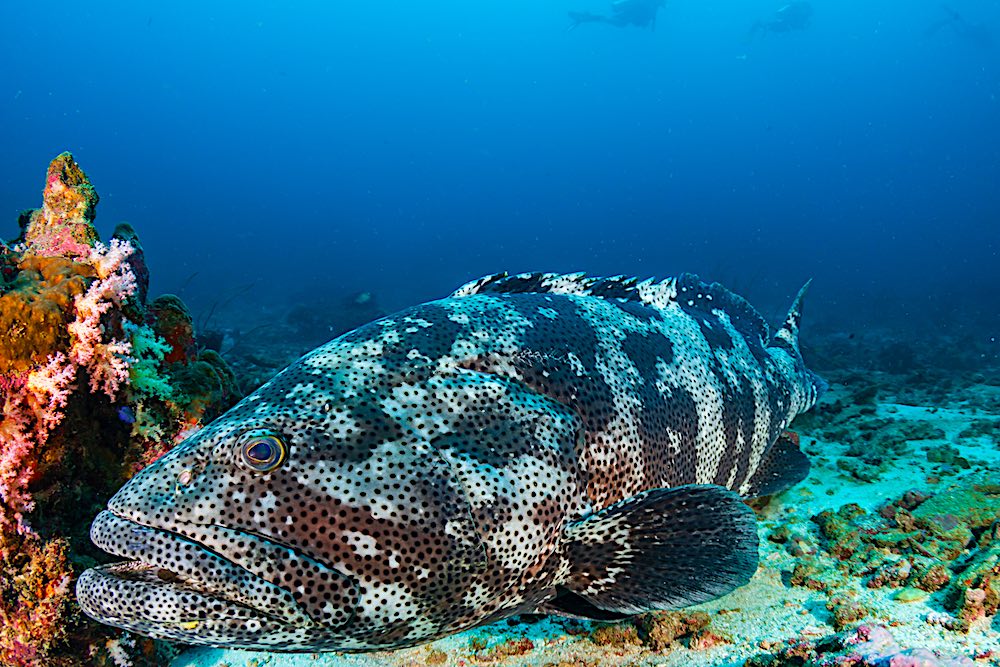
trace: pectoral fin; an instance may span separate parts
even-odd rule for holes
[[[736,493],[719,486],[690,485],[668,489],[654,489],[624,500],[570,525],[566,530],[564,551],[571,564],[571,574],[563,585],[563,592],[547,603],[548,609],[573,615],[597,618],[603,616],[679,608],[717,598],[748,582],[756,570],[758,545],[755,516]]]

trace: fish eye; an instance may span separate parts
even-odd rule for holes
[[[251,471],[265,473],[275,470],[287,459],[287,447],[280,437],[271,431],[249,431],[241,437],[239,445],[240,464]]]

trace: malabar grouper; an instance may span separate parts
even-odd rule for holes
[[[78,600],[89,617],[144,635],[191,644],[288,651],[367,651],[412,645],[521,613],[555,613],[599,620],[685,606],[719,597],[748,582],[757,568],[757,522],[744,500],[784,489],[806,477],[809,461],[783,432],[794,417],[814,405],[825,384],[803,364],[798,345],[801,291],[781,328],[772,336],[759,312],[724,287],[687,275],[661,282],[551,274],[501,275],[475,280],[444,299],[413,307],[351,331],[309,353],[130,480],[95,519],[90,535],[97,546],[128,561],[86,570],[77,583]]]

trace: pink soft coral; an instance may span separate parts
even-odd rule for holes
[[[77,369],[71,364],[62,352],[51,355],[46,365],[28,374],[25,385],[38,425],[36,432],[41,439],[62,420],[62,413],[72,389]]]
[[[87,258],[97,271],[97,279],[74,301],[76,319],[67,326],[72,342],[67,355],[61,352],[51,355],[43,365],[23,375],[6,379],[0,386],[0,401],[3,405],[3,419],[0,423],[0,529],[14,526],[21,535],[31,531],[23,518],[34,507],[27,489],[34,472],[37,449],[48,441],[49,434],[61,421],[79,369],[86,370],[92,392],[102,391],[113,400],[123,384],[128,382],[132,345],[123,330],[120,338],[116,338],[106,325],[109,311],[120,308],[136,290],[135,278],[127,260],[133,251],[129,242],[113,239],[108,247],[98,243]]]
[[[59,424],[76,375],[76,367],[60,352],[50,357],[45,365],[28,373],[1,394],[4,418],[0,426],[0,527],[14,525],[21,534],[31,531],[24,521],[24,515],[34,507],[26,488],[34,472],[33,453],[37,447],[45,443],[51,430]],[[16,383],[17,391],[13,390]]]
[[[112,238],[110,246],[96,245],[89,259],[97,270],[98,280],[91,284],[86,292],[75,299],[76,320],[67,326],[73,342],[70,349],[70,358],[73,363],[87,370],[90,378],[90,388],[92,392],[103,391],[109,398],[114,399],[120,386],[128,381],[132,350],[131,342],[127,338],[117,339],[108,335],[101,318],[112,308],[120,308],[125,301],[136,292],[135,276],[126,260],[133,252],[132,246],[126,241]]]

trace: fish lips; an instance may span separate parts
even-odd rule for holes
[[[76,586],[77,598],[84,612],[95,620],[150,636],[197,644],[228,645],[269,644],[268,635],[288,642],[297,629],[305,633],[320,626],[329,631],[351,621],[360,598],[356,581],[262,536],[219,526],[180,523],[170,529],[149,526],[105,510],[98,515],[91,527],[91,540],[101,549],[130,561],[89,569],[81,575]],[[314,578],[324,595],[318,596],[306,586],[286,587],[289,571]]]

